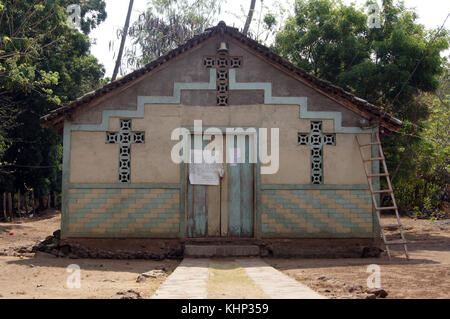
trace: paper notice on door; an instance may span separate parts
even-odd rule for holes
[[[189,176],[190,184],[195,185],[205,185],[216,186],[220,185],[220,176],[223,171],[223,164],[215,164],[217,163],[211,164],[203,163],[201,164],[191,164],[189,167]]]

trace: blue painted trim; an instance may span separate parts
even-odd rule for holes
[[[70,173],[71,139],[71,123],[66,120],[64,124],[63,143],[63,156],[62,179],[62,203],[61,208],[62,212],[61,223],[61,235],[64,239],[68,231],[69,222],[68,215],[68,204],[69,198],[68,193],[68,189],[70,181]]]
[[[255,215],[255,219],[254,219],[256,224],[254,228],[255,229],[255,233],[254,235],[256,239],[261,239],[262,233],[262,223],[261,219],[262,205],[262,201],[261,174],[261,163],[258,156],[258,160],[256,164],[256,171],[255,175],[256,181],[256,188],[255,192],[256,200]],[[259,148],[260,138],[259,134],[257,134],[257,135],[257,144]]]
[[[69,184],[69,189],[181,189],[181,184]]]
[[[186,236],[187,223],[186,196],[187,184],[188,180],[187,169],[187,164],[183,163],[181,164],[180,165],[180,179],[181,177],[180,184],[180,206],[179,204],[180,209],[179,214],[180,212],[180,217],[179,234],[180,238],[185,238]]]
[[[181,104],[181,90],[216,90],[216,69],[210,69],[210,82],[188,83],[184,83],[174,82],[173,96],[138,96],[137,101],[137,110],[104,110],[102,114],[102,120],[101,124],[84,124],[72,126],[72,130],[85,131],[109,131],[109,120],[111,117],[132,118],[144,118],[144,108],[145,104]]]
[[[262,190],[319,190],[369,190],[369,186],[367,184],[355,185],[340,185],[318,184],[282,184],[274,185],[264,184],[260,186]]]
[[[109,131],[109,121],[111,117],[132,118],[144,118],[144,108],[145,104],[181,104],[181,90],[216,90],[216,69],[210,69],[210,82],[186,83],[174,82],[173,96],[138,96],[137,101],[137,110],[105,110],[102,114],[102,122],[99,124],[87,124],[73,125],[71,130],[76,131]],[[342,126],[342,112],[313,112],[307,110],[307,97],[272,97],[272,83],[264,82],[240,83],[236,82],[236,69],[230,69],[229,74],[230,78],[229,80],[230,90],[260,90],[264,91],[264,104],[294,105],[300,105],[300,119],[331,119],[335,121],[335,133],[369,133],[373,132],[373,128],[345,127]]]
[[[342,126],[342,112],[311,112],[307,110],[307,97],[272,97],[272,83],[263,83],[259,82],[249,83],[240,83],[236,82],[236,69],[230,69],[229,74],[230,90],[264,90],[264,104],[299,105],[300,107],[300,118],[305,119],[330,119],[334,120],[335,132],[338,133],[368,133],[372,132],[372,128],[346,127]]]

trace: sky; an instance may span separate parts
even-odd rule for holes
[[[93,43],[91,50],[92,54],[98,58],[101,63],[105,66],[106,72],[105,76],[111,77],[115,63],[115,54],[118,50],[120,42],[117,38],[117,30],[123,28],[128,8],[129,1],[125,0],[105,0],[107,5],[106,9],[108,17],[101,25],[90,34],[90,38]],[[419,23],[423,24],[428,28],[436,28],[441,26],[450,10],[450,0],[404,0],[405,6],[415,8],[419,16]],[[229,25],[242,29],[245,21],[235,16],[244,16],[250,5],[250,0],[226,0],[225,8],[226,8],[219,19],[224,21]],[[132,24],[146,8],[148,0],[135,0],[131,20]],[[279,0],[288,11],[288,15],[292,10],[294,0]],[[364,7],[366,0],[344,0],[345,4],[356,3],[356,7]],[[278,1],[274,0],[264,0],[264,6],[267,7],[263,13],[270,9]],[[113,49],[110,48],[111,39],[115,39]],[[446,28],[450,28],[450,19],[447,19]],[[257,1],[257,11],[261,4],[261,0]],[[128,40],[126,45],[131,45]]]

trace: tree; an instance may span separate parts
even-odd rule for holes
[[[325,0],[296,0],[295,5],[295,15],[288,19],[282,31],[277,35],[274,49],[280,54],[299,66],[317,76],[329,81],[382,108],[404,121],[404,125],[400,132],[383,140],[389,168],[397,188],[400,182],[416,178],[417,162],[413,159],[424,150],[420,138],[431,109],[429,100],[423,98],[424,94],[431,94],[437,90],[445,59],[441,57],[441,52],[448,48],[449,38],[446,29],[427,30],[416,21],[417,17],[414,11],[407,8],[401,3],[395,3],[389,0],[384,0],[381,15],[382,28],[368,28],[366,14],[352,5],[348,6],[339,1]]]
[[[123,31],[122,32],[122,37],[118,55],[116,62],[114,71],[112,76],[111,81],[114,81],[116,79],[119,69],[120,66],[126,39],[127,37],[129,27],[130,19],[132,11],[134,0],[130,0],[129,5],[128,11]]]
[[[413,167],[415,174],[412,176],[405,174],[401,171],[395,185],[395,191],[398,196],[400,205],[408,210],[413,212],[418,215],[428,216],[433,214],[436,207],[442,206],[444,201],[449,202],[450,166],[450,110],[449,106],[450,98],[450,91],[446,85],[448,78],[448,69],[446,75],[446,79],[442,81],[439,93],[434,94],[426,93],[419,98],[429,106],[430,114],[429,119],[423,122],[424,130],[416,137],[419,139],[414,145],[414,156],[409,159],[408,165]],[[400,169],[405,170],[404,165]]]
[[[240,6],[240,13],[232,12],[226,12],[233,16],[237,20],[242,23],[243,27],[242,32],[251,38],[266,45],[273,42],[275,36],[281,29],[289,11],[286,6],[289,6],[289,1],[284,1],[274,0],[270,1],[270,6],[262,0],[258,1],[251,1],[249,11],[245,10],[242,4]],[[251,23],[254,19],[255,23]]]
[[[203,32],[207,28],[217,23],[217,18],[221,11],[222,1],[212,0],[192,0],[188,1],[166,0],[151,0],[147,11],[141,14],[139,18],[129,29],[128,35],[132,40],[133,45],[125,50],[125,55],[127,62],[127,67],[135,69],[144,65],[184,43],[189,39]]]
[[[243,34],[247,35],[248,31],[250,27],[251,22],[253,18],[253,15],[255,10],[256,0],[251,0],[250,8],[248,14],[246,22],[243,30]]]
[[[104,0],[91,0],[87,6],[82,6],[82,29],[86,34],[68,27],[66,7],[69,1],[46,0],[24,1],[2,0],[0,4],[0,33],[2,37],[0,45],[0,100],[2,107],[0,113],[2,120],[0,124],[0,191],[9,191],[33,189],[36,195],[47,194],[50,189],[60,190],[61,157],[62,153],[60,137],[51,129],[43,129],[40,125],[40,117],[54,109],[77,98],[81,95],[96,88],[101,84],[104,70],[95,57],[89,54],[90,44],[87,35],[91,29],[106,18],[105,5]],[[69,2],[82,4],[82,0]]]

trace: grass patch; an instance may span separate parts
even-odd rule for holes
[[[210,262],[209,269],[210,272],[208,284],[208,298],[213,299],[262,299],[267,298],[259,287],[257,287],[253,280],[248,277],[243,268],[233,261],[223,260],[214,260]]]

